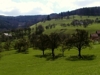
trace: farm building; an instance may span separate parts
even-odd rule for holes
[[[13,35],[8,33],[3,33],[4,37],[5,36],[11,37]]]
[[[95,32],[99,35],[97,36],[100,36],[100,30],[99,30]]]
[[[99,38],[98,34],[94,33],[95,34],[90,34],[90,38],[93,40],[98,40]]]

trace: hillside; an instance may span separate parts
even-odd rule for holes
[[[21,16],[14,16],[16,17],[12,16],[5,16],[1,15],[0,18],[0,30],[6,30],[19,28],[23,28],[28,27],[41,21],[42,21],[46,20],[48,15],[27,15],[23,16],[25,15]],[[69,17],[67,16],[76,15],[84,16],[82,15],[90,17],[88,16],[100,16],[100,7],[88,7],[86,8],[74,9],[76,10],[62,12],[57,14],[58,13],[53,13],[49,15],[51,19],[57,19],[62,18],[66,16]]]
[[[0,16],[0,30],[7,30],[11,29],[22,28],[29,27],[29,26],[38,22],[42,20],[45,16],[43,15],[36,15],[34,16],[15,16],[17,17],[9,16]]]
[[[41,37],[40,39],[39,37],[42,35],[39,36],[35,35],[35,36],[30,34],[33,33],[35,33],[36,29],[36,27],[40,26],[40,30],[41,30],[43,26],[44,30],[43,34],[49,34],[53,32],[70,34],[74,32],[75,32],[76,29],[82,29],[86,30],[90,33],[94,33],[97,31],[95,30],[100,30],[100,16],[85,16],[71,15],[73,16],[68,16],[61,18],[47,20],[34,24],[27,29],[20,29],[13,31],[9,32],[13,35],[15,35],[11,38],[7,36],[0,38],[1,42],[0,43],[0,75],[99,75],[100,73],[100,42],[91,42],[91,47],[87,48],[84,47],[82,50],[82,56],[81,58],[77,56],[78,52],[79,52],[75,46],[75,48],[73,47],[69,50],[68,48],[65,48],[64,52],[63,51],[61,47],[62,43],[60,42],[58,46],[59,47],[56,47],[54,51],[55,55],[55,57],[53,60],[52,55],[52,50],[49,45],[54,45],[48,40],[40,42]],[[43,43],[46,43],[45,45],[47,47],[44,53],[45,54],[43,57],[42,53],[44,51],[40,49],[39,46],[43,46]],[[53,41],[55,42],[56,39],[54,37],[56,36],[52,37],[54,38]],[[49,39],[53,39],[49,36],[48,37]],[[2,39],[4,39],[7,41],[2,41]],[[42,39],[44,40],[45,38],[44,36]],[[64,39],[62,42],[64,41],[66,44],[66,42]],[[78,42],[73,42],[76,44]],[[63,52],[64,54],[64,56],[63,57]],[[66,47],[67,47],[67,45],[65,45]],[[88,38],[88,33],[87,36]],[[31,30],[32,28],[32,32]],[[74,40],[76,40],[75,38]],[[77,41],[79,42],[81,41]],[[47,43],[45,42],[49,42]],[[40,45],[41,43],[42,45]],[[24,52],[25,50],[25,54]],[[57,37],[58,39],[58,36]],[[83,38],[82,39],[83,41]],[[59,39],[58,40],[59,42]]]
[[[50,34],[48,33],[54,32],[63,33],[61,32],[66,33],[68,33],[66,34],[72,33],[77,29],[83,29],[89,31],[89,33],[94,33],[98,30],[100,30],[100,23],[96,23],[95,20],[96,18],[100,19],[100,16],[96,17],[98,16],[93,16],[87,17],[89,16],[85,16],[79,17],[81,16],[74,15],[74,20],[72,15],[71,17],[70,15],[70,19],[67,19],[67,17],[65,17],[62,19],[53,19],[49,21],[41,22],[40,22],[36,24],[31,26],[31,28],[34,28],[34,31],[32,32],[35,32],[36,26],[42,25],[44,28],[44,32],[42,33]],[[85,27],[82,25],[73,26],[71,23],[72,21],[77,20],[84,20],[87,19],[93,20],[93,23],[88,25],[89,26]],[[47,29],[46,30],[46,26],[50,26],[51,25],[55,25],[55,27],[53,27],[50,29],[51,28]]]

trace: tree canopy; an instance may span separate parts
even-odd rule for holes
[[[88,32],[84,30],[78,30],[80,29],[76,30],[76,33],[72,34],[72,36],[67,40],[66,44],[71,48],[75,47],[75,49],[76,47],[79,52],[78,56],[81,57],[81,51],[83,48],[90,47],[90,40],[88,36]]]

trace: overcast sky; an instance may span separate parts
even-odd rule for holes
[[[27,15],[33,15],[46,14],[55,13],[59,13],[65,11],[72,10],[84,7],[88,7],[99,6],[100,4],[100,0],[0,0],[0,15],[12,16]]]

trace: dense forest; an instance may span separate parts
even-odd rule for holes
[[[37,15],[35,16],[19,16],[15,17],[11,16],[0,16],[0,30],[4,30],[13,29],[20,27],[29,27],[29,26],[38,22],[42,20],[45,16],[41,15]]]
[[[26,16],[15,16],[17,17],[11,16],[5,16],[1,15],[0,18],[0,31],[3,30],[7,30],[11,29],[20,28],[21,27],[22,28],[29,27],[29,26],[41,21],[48,20],[48,15],[36,15],[32,16],[34,15]],[[99,16],[100,14],[100,7],[88,7],[86,8],[82,8],[70,11],[64,12],[58,13],[60,14],[54,13],[49,15],[49,16],[51,19],[54,18],[62,18],[66,16],[74,15],[78,15],[83,16],[81,15],[88,16]]]

